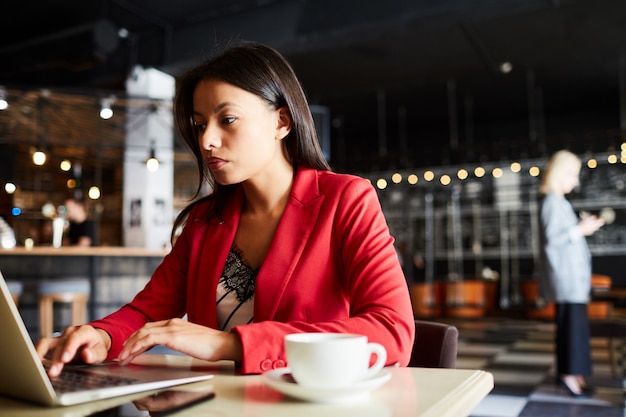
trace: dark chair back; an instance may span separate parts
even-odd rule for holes
[[[457,355],[458,341],[458,329],[453,325],[422,320],[415,320],[416,332],[411,358],[409,364],[410,367],[449,368],[455,368]]]

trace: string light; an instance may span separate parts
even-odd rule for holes
[[[45,164],[47,157],[46,153],[40,150],[36,150],[33,154],[32,158],[35,165],[41,166]]]
[[[513,70],[513,66],[511,62],[509,61],[504,61],[499,64],[498,69],[502,74],[508,74]]]
[[[4,87],[0,86],[0,111],[5,110],[9,107],[9,104],[7,100],[7,95],[6,91]]]
[[[111,119],[113,115],[113,111],[111,107],[111,106],[113,102],[113,98],[107,98],[109,99],[104,98],[106,99],[101,99],[101,102],[100,117],[105,120]]]
[[[154,144],[153,140],[150,150],[149,158],[146,161],[146,166],[149,172],[156,172],[159,168],[160,162],[156,157],[156,153]]]
[[[96,200],[100,198],[101,194],[99,187],[95,186],[93,186],[89,188],[88,193],[88,197],[93,200]]]
[[[455,174],[450,173],[448,168],[442,167],[442,172],[438,172],[438,169],[430,169],[425,171],[422,178],[427,182],[431,182],[437,178],[440,185],[446,186],[452,184],[455,176],[458,180],[463,181],[469,178],[470,172],[467,168],[458,168]],[[587,159],[585,166],[590,169],[594,169],[598,168],[602,161],[612,165],[620,162],[626,165],[626,141],[621,146],[621,156],[612,151],[602,158],[592,157]],[[389,178],[394,184],[400,184],[404,181],[410,185],[416,185],[418,182],[418,176],[413,173],[409,174],[396,171],[397,172],[389,173]],[[497,167],[488,168],[490,176],[495,179],[503,177],[507,168],[495,166]],[[488,174],[487,168],[482,166],[477,166],[473,169],[473,173],[476,178],[482,178]],[[515,161],[510,163],[509,167],[510,171],[517,174],[522,172],[523,163],[519,161]],[[531,177],[539,177],[541,174],[541,167],[534,165],[527,168],[527,174]],[[382,190],[388,187],[387,178],[381,178],[373,180],[366,178],[370,183],[375,182],[377,187]]]

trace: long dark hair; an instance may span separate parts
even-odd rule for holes
[[[174,104],[176,126],[181,136],[193,154],[198,168],[198,184],[194,199],[200,195],[205,180],[213,190],[212,194],[195,201],[186,207],[178,216],[174,224],[172,236],[184,222],[190,210],[198,203],[208,198],[216,198],[216,214],[222,206],[233,187],[218,184],[203,159],[197,134],[193,124],[193,94],[199,82],[209,79],[219,79],[258,96],[266,101],[276,109],[285,106],[292,117],[292,131],[281,141],[287,157],[295,170],[300,166],[323,170],[331,170],[324,157],[318,141],[313,120],[304,91],[291,66],[283,56],[273,48],[255,42],[240,42],[226,48],[221,52],[187,72],[177,82],[177,91]]]

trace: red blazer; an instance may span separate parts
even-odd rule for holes
[[[287,365],[282,338],[287,334],[295,332],[339,332],[364,334],[372,341],[384,345],[388,353],[388,364],[408,365],[415,333],[413,312],[407,285],[376,192],[370,183],[360,177],[302,168],[298,170],[290,197],[265,260],[258,274],[254,299],[254,323],[232,328],[240,337],[243,347],[242,373],[259,373]],[[129,303],[116,312],[91,324],[106,331],[113,337],[108,359],[116,358],[124,341],[144,323],[182,316],[187,312],[189,321],[217,329],[216,288],[237,229],[243,202],[243,194],[240,186],[234,196],[226,205],[221,220],[207,218],[212,202],[198,205],[190,214],[185,227],[172,250],[158,267],[146,287]]]

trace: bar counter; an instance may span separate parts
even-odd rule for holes
[[[23,283],[24,290],[19,302],[20,311],[31,333],[38,334],[37,297],[37,283],[46,280],[50,281],[75,278],[90,279],[91,291],[88,307],[88,320],[103,316],[125,304],[143,287],[168,250],[153,250],[141,248],[121,247],[64,247],[58,248],[42,246],[30,249],[19,247],[11,249],[0,249],[0,269],[6,281],[19,281]]]
[[[12,249],[0,249],[0,259],[4,256],[111,256],[134,257],[162,257],[169,252],[166,250],[159,250],[131,247],[115,247],[111,246],[89,247],[68,246],[59,248],[55,248],[51,246],[36,246],[31,249],[23,247],[16,247]]]

